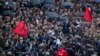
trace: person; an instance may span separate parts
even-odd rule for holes
[[[14,12],[8,15],[4,15],[7,13],[0,14],[0,37],[0,43],[3,43],[1,44],[0,45],[4,48],[3,52],[4,51],[6,56],[9,55],[11,56],[12,54],[18,56],[18,55],[41,56],[55,56],[56,53],[55,52],[62,46],[64,46],[66,51],[68,52],[69,56],[83,56],[96,55],[100,56],[100,46],[99,44],[100,38],[99,39],[100,32],[99,24],[100,20],[99,19],[100,15],[95,10],[99,8],[99,4],[93,3],[86,0],[56,0],[56,2],[57,3],[53,4],[55,8],[54,9],[50,8],[44,8],[43,5],[45,5],[45,1],[46,0],[42,1],[41,5],[37,6],[39,5],[30,6],[29,3],[31,1],[27,0],[22,0],[20,1],[16,0],[16,3],[15,0],[10,0],[15,3],[16,6],[11,9],[12,8],[6,7],[10,10]],[[18,39],[14,39],[14,33],[12,32],[12,28],[13,30],[15,26],[16,28],[16,22],[18,21],[25,21],[27,25],[28,29],[28,38],[24,39],[23,40],[22,36],[18,36]],[[84,20],[82,16],[83,16],[84,9],[87,5],[84,4],[90,4],[92,5],[94,18],[92,23],[91,24]],[[62,6],[63,1],[64,2],[66,2],[74,4],[74,6],[70,8],[71,7]],[[52,16],[56,16],[54,14],[50,15],[47,15],[48,12],[54,12],[58,14],[58,16],[56,17],[51,18]],[[25,2],[25,6],[20,6],[20,5],[24,4],[22,3]],[[9,0],[3,0],[4,3]],[[8,11],[8,9],[7,9],[3,11],[2,12]],[[49,2],[48,0],[46,3],[48,4]],[[5,6],[5,4],[3,7],[4,10]],[[89,50],[92,49],[92,52]],[[52,5],[51,1],[50,3]],[[89,45],[89,46],[87,45],[88,43]],[[4,44],[5,46],[5,47],[3,46]],[[66,5],[65,3],[64,5]],[[53,1],[54,3],[54,0]],[[32,39],[34,40],[31,40]]]

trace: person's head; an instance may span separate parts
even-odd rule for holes
[[[24,40],[23,37],[19,37],[19,42],[22,43],[23,43]]]
[[[3,17],[0,15],[0,21],[1,21]]]
[[[5,20],[6,18],[8,22],[9,20],[10,22],[11,18],[10,16],[5,16]]]

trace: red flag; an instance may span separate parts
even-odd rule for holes
[[[68,55],[67,51],[62,48],[60,48],[59,50],[58,48],[58,52],[57,50],[56,56],[68,56]]]
[[[23,36],[23,38],[27,38],[28,28],[25,22],[24,21],[20,21],[16,27],[15,28],[14,30],[13,28],[13,32],[19,35]]]
[[[87,7],[84,13],[84,18],[86,21],[91,23],[93,20],[92,12],[90,8],[91,7]]]

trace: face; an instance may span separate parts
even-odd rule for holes
[[[10,21],[12,19],[8,16],[6,16],[7,21]]]
[[[23,39],[24,38],[20,37],[20,43],[23,43]]]
[[[17,26],[19,22],[17,21],[15,23]]]
[[[43,15],[43,11],[40,11],[40,15]]]
[[[72,28],[70,27],[69,26],[69,31],[72,32]]]
[[[0,18],[0,23],[2,20],[2,18]]]

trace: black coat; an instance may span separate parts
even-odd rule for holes
[[[3,48],[4,50],[5,46],[4,39],[0,38],[0,48]]]

